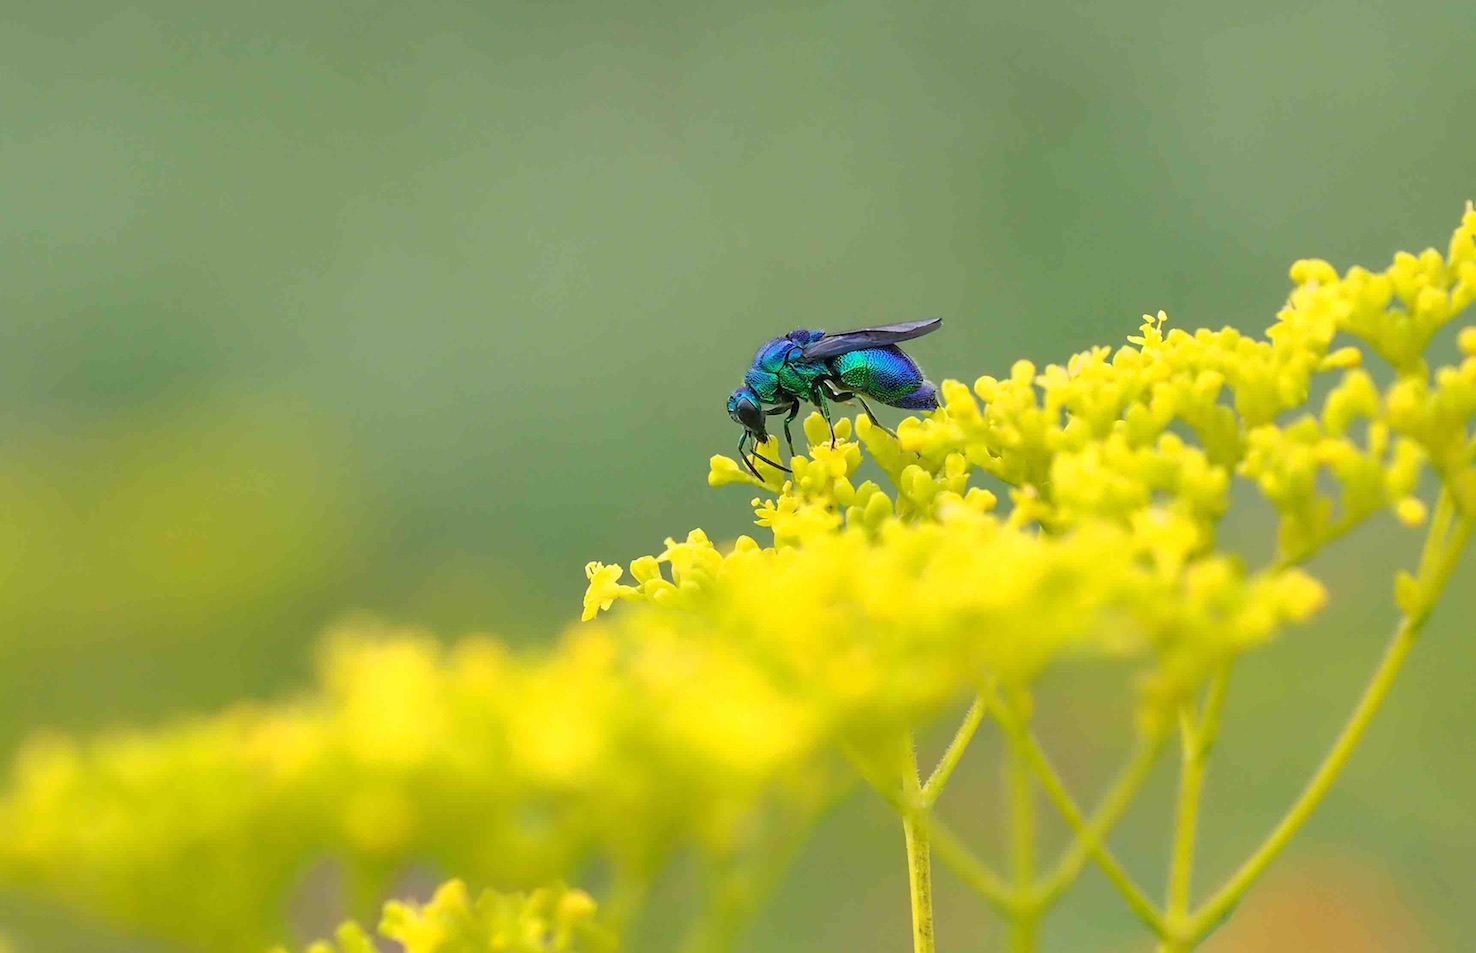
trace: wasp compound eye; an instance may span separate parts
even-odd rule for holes
[[[747,400],[737,402],[736,411],[738,420],[747,429],[756,433],[763,433],[765,429],[763,414],[757,404]]]

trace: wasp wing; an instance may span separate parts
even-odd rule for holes
[[[821,360],[865,348],[878,347],[912,339],[928,334],[941,326],[941,317],[917,321],[900,323],[827,334],[802,349],[802,358],[809,360]]]

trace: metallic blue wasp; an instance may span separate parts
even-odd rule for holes
[[[830,425],[832,448],[836,439],[829,403],[857,399],[872,422],[881,426],[864,398],[868,396],[887,405],[908,409],[937,409],[936,387],[925,379],[918,365],[899,348],[896,343],[926,335],[942,326],[939,318],[827,334],[817,330],[794,330],[761,346],[741,386],[727,399],[729,416],[745,428],[737,446],[741,460],[754,476],[759,476],[750,456],[788,473],[788,469],[758,453],[757,446],[768,439],[765,417],[787,412],[783,427],[791,456],[795,452],[790,427],[804,400],[814,404]]]

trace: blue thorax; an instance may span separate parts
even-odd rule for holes
[[[797,329],[767,342],[758,349],[752,365],[744,377],[745,385],[764,403],[787,403],[790,397],[808,393],[808,386],[796,394],[796,388],[802,387],[804,380],[825,373],[825,363],[803,361],[800,356],[804,346],[820,339],[825,332],[817,330]]]

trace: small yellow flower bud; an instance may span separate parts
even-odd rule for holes
[[[945,380],[941,388],[943,403],[950,417],[964,423],[974,423],[979,419],[980,413],[978,405],[969,389],[963,383],[953,380]]]
[[[893,515],[892,501],[883,493],[875,493],[867,502],[864,507],[863,522],[867,529],[872,530],[879,528],[882,523]]]
[[[1339,349],[1326,355],[1319,364],[1319,370],[1325,371],[1337,369],[1351,369],[1361,366],[1362,360],[1362,353],[1360,349],[1352,346],[1348,346]]]
[[[817,413],[812,413],[805,417],[802,427],[808,442],[812,447],[823,443],[828,445],[830,438],[829,428],[822,416]],[[839,430],[836,437],[840,438]]]
[[[1422,319],[1436,325],[1444,322],[1450,318],[1452,313],[1450,296],[1444,289],[1432,287],[1424,287],[1417,295],[1415,305],[1415,313]]]
[[[560,924],[571,924],[593,916],[597,908],[594,900],[585,892],[578,890],[569,890],[559,899],[556,916]]]
[[[1325,260],[1317,259],[1303,259],[1295,262],[1290,269],[1290,279],[1298,285],[1305,285],[1313,283],[1324,284],[1332,284],[1338,280],[1337,270]]]
[[[660,569],[658,561],[650,555],[639,557],[632,561],[629,568],[632,578],[638,583],[642,584],[660,576]]]
[[[710,458],[710,470],[708,476],[708,484],[713,487],[719,487],[734,483],[746,483],[758,486],[765,486],[763,482],[757,479],[745,469],[741,468],[737,462],[724,455],[715,455]]]
[[[1396,502],[1395,513],[1400,522],[1404,525],[1412,528],[1423,524],[1427,518],[1428,512],[1426,504],[1421,500],[1415,497],[1405,497]]]

